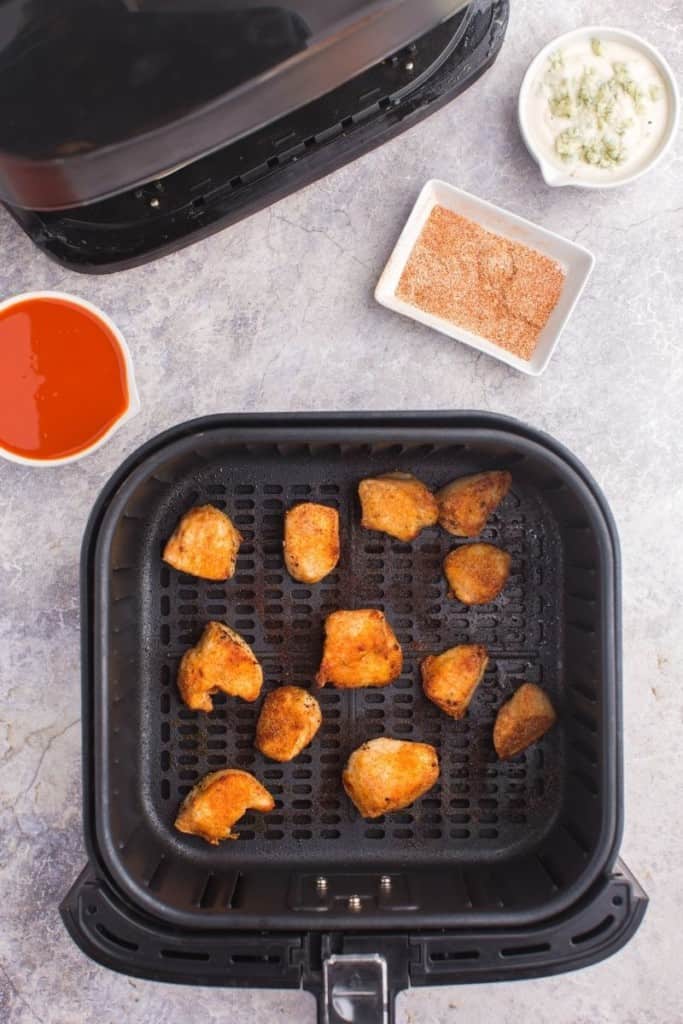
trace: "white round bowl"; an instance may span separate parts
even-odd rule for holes
[[[518,119],[521,135],[530,154],[538,164],[546,184],[552,187],[567,185],[587,189],[610,189],[619,187],[635,180],[649,171],[664,157],[677,133],[680,114],[680,98],[677,83],[671,68],[661,53],[637,34],[619,28],[598,26],[587,26],[566,33],[550,41],[537,55],[528,67],[521,85],[518,102]],[[621,42],[639,51],[653,63],[661,76],[668,94],[669,104],[669,115],[666,130],[659,146],[645,163],[632,172],[603,181],[587,181],[572,177],[561,166],[553,164],[540,154],[534,143],[528,122],[529,96],[530,90],[542,67],[554,51],[568,44],[597,37],[608,41]]]
[[[88,301],[70,293],[53,291],[30,291],[13,296],[0,302],[0,314],[23,301],[37,299],[55,299],[65,301],[82,308],[98,319],[109,329],[116,340],[123,357],[129,399],[127,408],[102,436],[89,446],[75,453],[57,458],[37,459],[20,455],[6,449],[0,444],[0,457],[18,464],[43,468],[63,465],[77,461],[92,453],[106,443],[120,427],[139,412],[140,404],[130,352],[124,337],[110,318],[100,309]]]

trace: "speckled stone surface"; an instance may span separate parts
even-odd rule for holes
[[[606,194],[546,188],[519,139],[514,102],[524,68],[541,45],[561,31],[586,23],[615,23],[638,31],[663,49],[679,74],[683,68],[683,11],[677,0],[555,3],[514,0],[509,35],[497,65],[466,95],[392,143],[248,221],[154,265],[109,277],[89,278],[65,272],[38,253],[5,213],[0,214],[0,294],[47,287],[72,291],[100,304],[120,325],[132,349],[142,402],[142,413],[95,455],[72,467],[40,472],[0,462],[0,1019],[5,1024],[184,1024],[188,1022],[314,1020],[311,998],[299,993],[190,990],[120,977],[87,961],[66,936],[56,906],[85,860],[80,811],[78,556],[85,519],[102,484],[124,456],[151,435],[184,418],[217,411],[341,409],[479,408],[512,414],[557,436],[583,459],[604,488],[620,527],[624,558],[626,827],[621,853],[649,892],[652,906],[636,938],[614,959],[574,975],[498,986],[413,991],[399,999],[400,1024],[517,1022],[528,1019],[564,1024],[674,1024],[683,1020],[680,944],[683,915],[683,824],[681,786],[683,547],[680,540],[683,362],[681,335],[683,280],[683,164],[680,148],[647,179]],[[375,305],[372,290],[418,190],[435,175],[586,244],[598,257],[594,275],[545,376],[530,379]]]

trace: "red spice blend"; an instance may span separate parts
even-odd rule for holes
[[[488,231],[477,224],[439,205],[435,205],[408,259],[397,288],[397,298],[491,341],[525,360],[531,359],[539,336],[559,300],[566,274],[560,264],[535,250]]]

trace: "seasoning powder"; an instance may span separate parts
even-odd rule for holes
[[[439,205],[435,204],[411,253],[398,284],[397,298],[491,341],[524,360],[531,359],[539,336],[559,300],[566,273],[557,262],[533,249],[490,232],[473,222]]]

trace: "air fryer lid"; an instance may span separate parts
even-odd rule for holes
[[[0,198],[24,208],[53,209],[89,202],[150,179],[227,143],[327,92],[409,42],[465,5],[464,0],[372,0],[291,0],[286,7],[249,0],[65,0],[56,7],[45,0],[27,6],[19,0],[9,0],[0,10]]]

